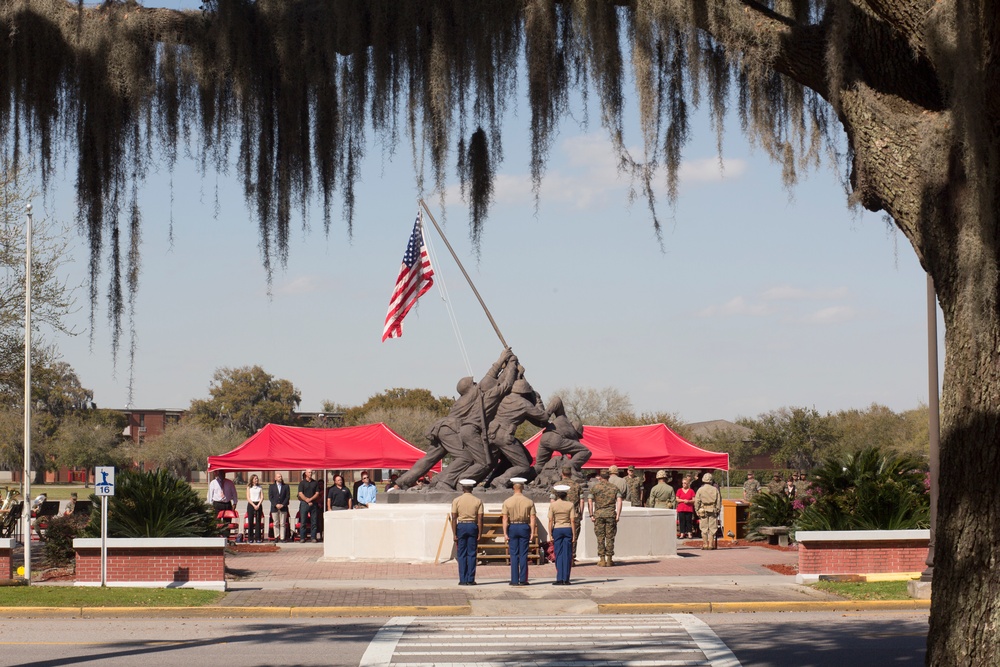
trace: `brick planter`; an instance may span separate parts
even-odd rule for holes
[[[225,538],[111,538],[107,540],[107,586],[126,587],[173,588],[179,587],[218,590],[225,590]],[[73,544],[76,554],[76,586],[99,586],[101,577],[101,540],[96,538],[74,540]]]
[[[799,544],[799,572],[796,578],[798,583],[812,583],[825,576],[845,575],[900,574],[916,574],[926,569],[929,541],[929,530],[875,530],[871,531],[798,531],[794,537]]]
[[[0,579],[14,579],[14,560],[13,556],[16,540],[12,538],[2,538],[0,541]]]

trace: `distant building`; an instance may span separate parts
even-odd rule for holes
[[[181,409],[127,409],[122,411],[128,421],[122,435],[136,444],[141,444],[146,440],[161,435],[171,426],[180,422],[186,411]]]

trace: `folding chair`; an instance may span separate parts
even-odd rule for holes
[[[239,523],[239,515],[237,511],[233,510],[220,510],[217,515],[218,526],[223,529],[228,528],[227,540],[230,544],[234,544],[237,540],[240,528]]]

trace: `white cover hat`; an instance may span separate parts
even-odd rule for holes
[[[462,486],[474,487],[477,485],[477,481],[473,479],[461,479],[458,483]]]
[[[522,477],[514,477],[510,479],[511,484],[512,483],[519,484],[525,484],[527,481],[527,479]]]
[[[554,490],[558,492],[565,492],[569,491],[571,487],[568,485],[562,484],[558,484],[553,487]]]

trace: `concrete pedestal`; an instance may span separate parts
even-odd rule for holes
[[[326,512],[324,516],[324,560],[363,560],[418,563],[454,559],[454,540],[449,520],[451,503],[375,504],[367,509],[348,511]],[[676,556],[676,514],[675,510],[624,507],[619,524],[615,549],[615,560],[623,560],[670,556]],[[592,520],[584,516],[577,551],[577,559],[597,559],[596,538]],[[548,503],[536,503],[536,510],[539,521],[539,538],[547,542]],[[501,503],[486,502],[486,513],[500,513]]]

